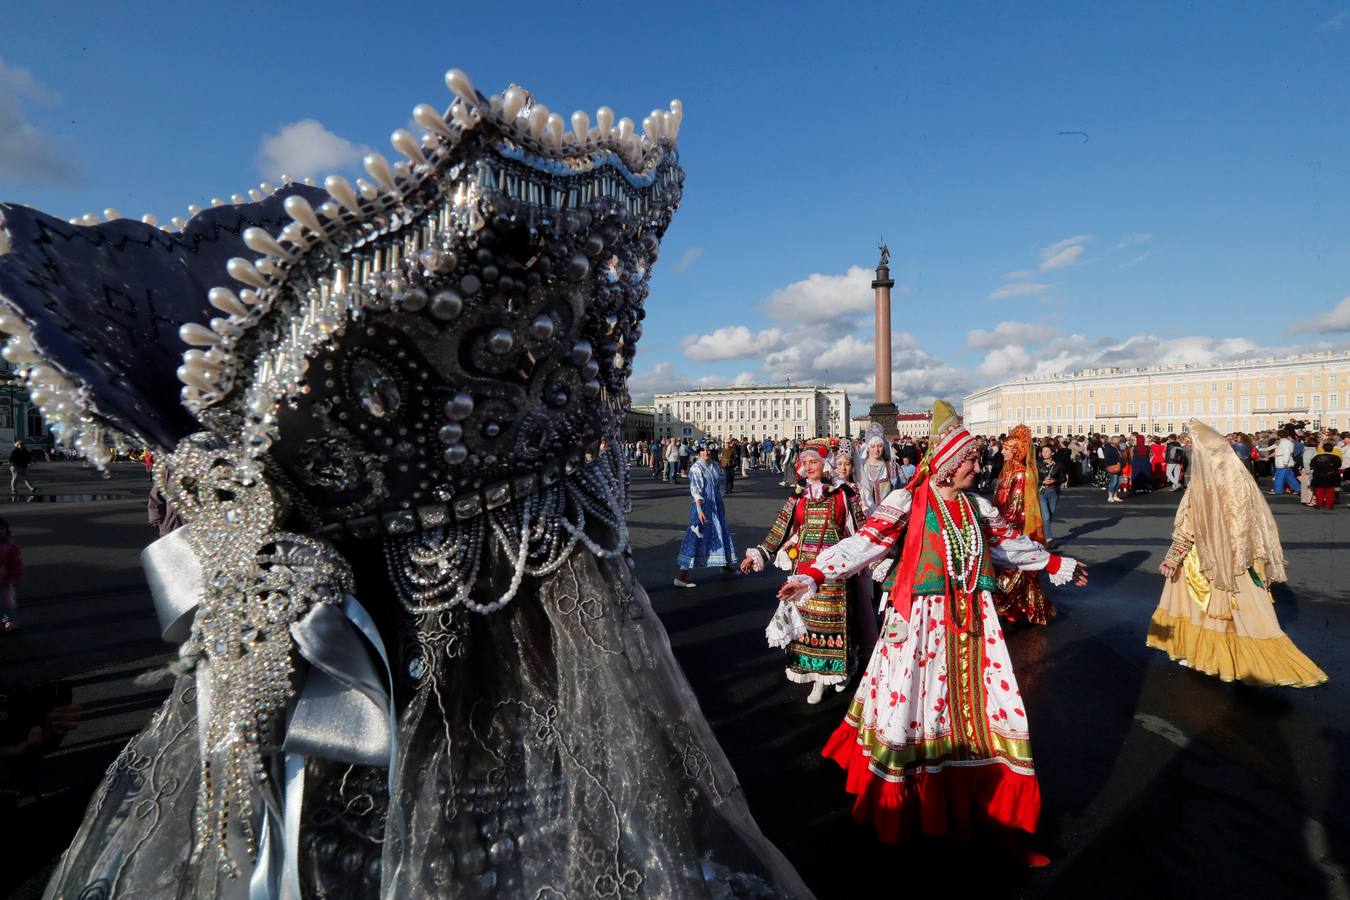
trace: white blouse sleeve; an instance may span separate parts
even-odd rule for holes
[[[704,467],[700,465],[695,465],[690,468],[688,478],[689,487],[692,498],[696,501],[700,501],[704,499],[705,477]]]
[[[995,565],[1006,568],[1015,568],[1025,571],[1049,570],[1052,584],[1061,585],[1071,581],[1078,564],[1075,560],[1051,553],[1044,546],[1021,533],[1005,519],[996,507],[988,500],[977,495],[968,495],[974,500],[978,513],[988,526],[990,555]]]

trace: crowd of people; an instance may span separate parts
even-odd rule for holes
[[[1092,434],[1033,438],[1049,490],[1041,492],[1051,515],[1060,491],[1070,485],[1093,485],[1105,491],[1108,502],[1123,502],[1129,497],[1164,489],[1178,492],[1188,486],[1193,468],[1193,436],[1189,433],[1147,436],[1137,432],[1125,435]],[[1309,508],[1334,509],[1337,494],[1346,490],[1345,482],[1350,480],[1350,431],[1317,428],[1304,423],[1291,423],[1274,430],[1252,434],[1233,432],[1224,436],[1241,465],[1255,480],[1270,479],[1269,495],[1296,494]],[[978,438],[981,449],[981,473],[976,487],[981,490],[992,489],[1002,469],[1008,434]]]
[[[1087,584],[1087,566],[1058,552],[1053,526],[1060,493],[1071,486],[1102,490],[1112,504],[1160,488],[1183,492],[1160,573],[1166,580],[1145,641],[1181,664],[1220,679],[1269,686],[1313,687],[1327,677],[1282,631],[1270,600],[1270,584],[1285,579],[1285,562],[1273,516],[1257,479],[1271,479],[1270,493],[1299,493],[1307,505],[1329,510],[1350,469],[1350,434],[1290,425],[1270,433],[1221,435],[1195,419],[1180,436],[1035,436],[1025,424],[997,436],[972,436],[949,405],[938,403],[930,437],[887,440],[876,426],[865,437],[759,441],[667,440],[628,445],[630,461],[673,483],[686,471],[692,502],[674,584],[691,589],[690,570],[703,567],[731,570],[737,554],[723,503],[737,476],[765,468],[792,490],[762,540],[746,549],[738,569],[747,574],[774,566],[787,573],[765,638],[784,653],[786,680],[809,687],[808,704],[857,685],[847,713],[821,752],[844,769],[855,816],[891,843],[919,834],[988,839],[996,849],[1034,867],[1049,861],[1029,843],[1041,808],[1026,717],[1003,631],[1004,624],[1048,625],[1056,614],[1046,585]]]

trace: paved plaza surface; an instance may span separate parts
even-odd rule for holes
[[[1055,861],[1038,872],[1010,868],[968,848],[929,841],[905,850],[884,846],[849,818],[840,770],[819,758],[819,749],[844,713],[850,693],[831,694],[817,707],[805,705],[806,688],[784,680],[781,653],[768,649],[762,638],[782,572],[745,576],[696,570],[692,591],[671,586],[676,551],[688,513],[688,488],[663,484],[636,470],[630,522],[640,576],[703,707],[737,773],[758,822],[822,899],[883,891],[894,897],[940,887],[963,894],[991,888],[1002,897],[1262,897],[1350,897],[1350,654],[1344,646],[1350,631],[1350,508],[1326,514],[1303,509],[1293,497],[1271,498],[1289,561],[1290,581],[1274,591],[1285,631],[1331,676],[1329,684],[1311,690],[1261,689],[1229,684],[1183,669],[1143,643],[1162,583],[1156,571],[1167,547],[1177,495],[1165,491],[1109,506],[1100,491],[1080,487],[1066,491],[1054,526],[1066,552],[1092,567],[1088,589],[1050,589],[1060,614],[1049,627],[1006,630],[1028,711],[1044,807],[1039,844]],[[140,465],[121,464],[107,481],[73,463],[35,466],[34,481],[47,497],[0,504],[25,552],[28,575],[19,593],[23,631],[0,640],[0,667],[6,679],[68,678],[84,710],[82,727],[43,766],[40,797],[22,799],[16,818],[7,821],[0,895],[37,897],[56,855],[67,844],[99,775],[163,699],[164,688],[134,684],[135,675],[166,660],[136,557],[153,534],[143,512],[148,480]],[[785,496],[775,477],[756,472],[727,499],[738,550],[761,539]]]

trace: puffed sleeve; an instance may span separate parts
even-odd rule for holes
[[[971,497],[981,518],[985,521],[989,536],[989,546],[991,557],[995,565],[1027,571],[1044,571],[1049,575],[1052,584],[1063,585],[1071,581],[1078,565],[1077,561],[1071,558],[1051,553],[1042,545],[1023,534],[1003,517],[996,507],[984,498],[977,495]]]
[[[688,477],[688,481],[691,497],[696,501],[700,501],[704,499],[705,483],[705,468],[700,465],[690,466]]]

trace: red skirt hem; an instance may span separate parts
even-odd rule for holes
[[[822,751],[822,756],[839,764],[846,772],[845,791],[855,796],[852,815],[861,824],[871,823],[881,841],[895,845],[919,835],[972,839],[972,828],[992,826],[1035,832],[1040,812],[1039,786],[1035,775],[1017,772],[1000,760],[974,761],[970,764],[938,763],[935,769],[920,767],[906,773],[903,782],[888,781],[870,771],[871,758],[857,742],[858,729],[845,721],[837,728]]]

